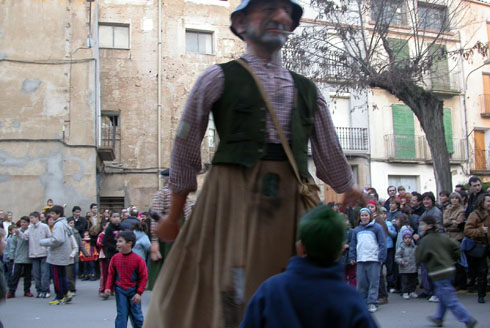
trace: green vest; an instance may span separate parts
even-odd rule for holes
[[[214,121],[220,140],[219,145],[212,162],[214,164],[236,164],[251,167],[264,157],[267,151],[266,128],[266,118],[267,108],[253,79],[247,71],[237,62],[232,61],[221,65],[224,75],[224,90],[220,99],[213,105],[212,110]],[[300,175],[305,179],[308,175],[308,143],[314,123],[314,117],[317,106],[317,89],[313,82],[298,74],[291,72],[295,86],[295,98],[291,115],[291,127],[290,144]]]

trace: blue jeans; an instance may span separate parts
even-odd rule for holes
[[[83,263],[83,275],[87,276],[92,275],[96,276],[95,275],[95,261],[86,261],[81,263]]]
[[[397,277],[396,272],[394,267],[398,265],[394,262],[395,251],[395,247],[391,248],[387,248],[387,257],[385,262],[386,268],[386,277],[388,288],[388,289],[393,288],[397,289]]]
[[[46,261],[46,257],[41,257],[39,258],[32,258],[33,272],[35,283],[36,289],[38,293],[43,292],[49,292],[50,288],[50,278],[49,265]]]
[[[130,319],[133,328],[141,328],[143,325],[143,320],[144,320],[141,308],[141,303],[135,304],[131,301],[132,297],[136,294],[136,286],[126,290],[116,285],[115,288],[116,301],[117,311],[117,316],[115,322],[115,328],[127,328],[128,315]]]
[[[424,293],[428,295],[428,296],[432,296],[434,293],[434,287],[433,283],[430,279],[428,275],[427,269],[425,265],[421,263],[420,267],[420,271],[421,281],[424,291]]]
[[[463,306],[458,299],[454,288],[451,283],[451,278],[438,281],[433,281],[435,295],[439,298],[438,308],[436,313],[434,316],[435,319],[443,320],[446,310],[449,309],[453,314],[458,321],[466,323],[470,320],[471,316],[468,312]]]
[[[380,262],[369,261],[371,262],[357,262],[357,289],[367,304],[378,304],[378,291],[380,279]]]

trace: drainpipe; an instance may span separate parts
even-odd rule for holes
[[[158,0],[158,59],[157,57],[158,64],[158,69],[157,106],[157,149],[157,157],[158,155],[157,164],[157,170],[158,190],[162,189],[161,177],[160,179],[161,165],[161,117],[162,101],[161,97],[162,87],[162,67],[161,63],[162,49],[162,0]]]
[[[95,130],[96,146],[99,147],[101,146],[101,113],[100,94],[101,96],[100,89],[100,80],[99,51],[98,18],[98,2],[95,2],[95,8],[94,27],[93,32],[94,30],[94,47],[95,69],[95,107],[96,111],[95,120]]]
[[[465,174],[470,175],[470,156],[469,151],[468,128],[467,118],[466,97],[466,91],[467,87],[465,77],[464,67],[462,55],[461,54],[459,55],[460,59],[463,84],[463,95],[461,101],[462,106],[463,110],[462,117],[463,115],[463,128],[465,147],[466,166],[466,170]],[[461,31],[458,31],[459,37],[460,42],[461,40]]]

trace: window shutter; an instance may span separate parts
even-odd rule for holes
[[[447,108],[443,108],[443,123],[445,134],[445,139],[447,147],[449,153],[452,154],[454,153],[453,141],[452,128],[452,124],[451,109]]]
[[[396,158],[403,159],[415,159],[416,157],[415,143],[414,126],[414,120],[413,113],[408,106],[404,105],[392,104],[393,120],[394,139],[395,147],[395,154]]]
[[[449,67],[446,47],[443,45],[434,44],[430,50],[430,54],[433,58],[433,65],[431,69],[431,73],[432,89],[439,90],[450,90],[450,86]]]

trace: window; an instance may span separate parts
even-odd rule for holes
[[[409,49],[408,42],[407,40],[392,38],[388,38],[388,44],[390,49],[393,53],[393,61],[394,66],[401,68],[403,68],[404,64],[410,59],[410,53]]]
[[[211,32],[200,31],[186,30],[186,51],[189,52],[204,54],[213,54],[213,33]]]
[[[451,86],[449,72],[448,53],[445,45],[435,44],[430,48],[430,54],[433,59],[433,64],[431,68],[430,74],[432,86],[432,90],[446,91],[451,89]]]
[[[124,49],[129,49],[129,25],[125,24],[112,24],[101,23],[99,26],[99,48]]]
[[[388,24],[407,25],[403,1],[397,0],[371,0],[371,19],[377,22]]]
[[[421,28],[435,30],[440,31],[444,31],[448,29],[447,22],[447,7],[437,5],[420,2],[418,4],[418,13],[419,25]]]
[[[124,201],[124,197],[100,197],[100,204],[99,208],[103,210],[108,209],[112,211],[119,212],[125,207]]]
[[[415,159],[416,155],[415,139],[414,128],[414,120],[413,113],[408,106],[404,105],[392,104],[393,120],[394,140],[395,154],[395,158],[402,159]]]
[[[445,138],[447,149],[449,154],[454,154],[454,149],[452,129],[452,112],[450,108],[443,108],[443,124],[444,128]]]
[[[119,112],[115,111],[103,111],[101,118],[101,125],[102,147],[107,148],[112,148],[114,152],[114,156],[116,161],[120,160],[121,133],[120,120]]]

